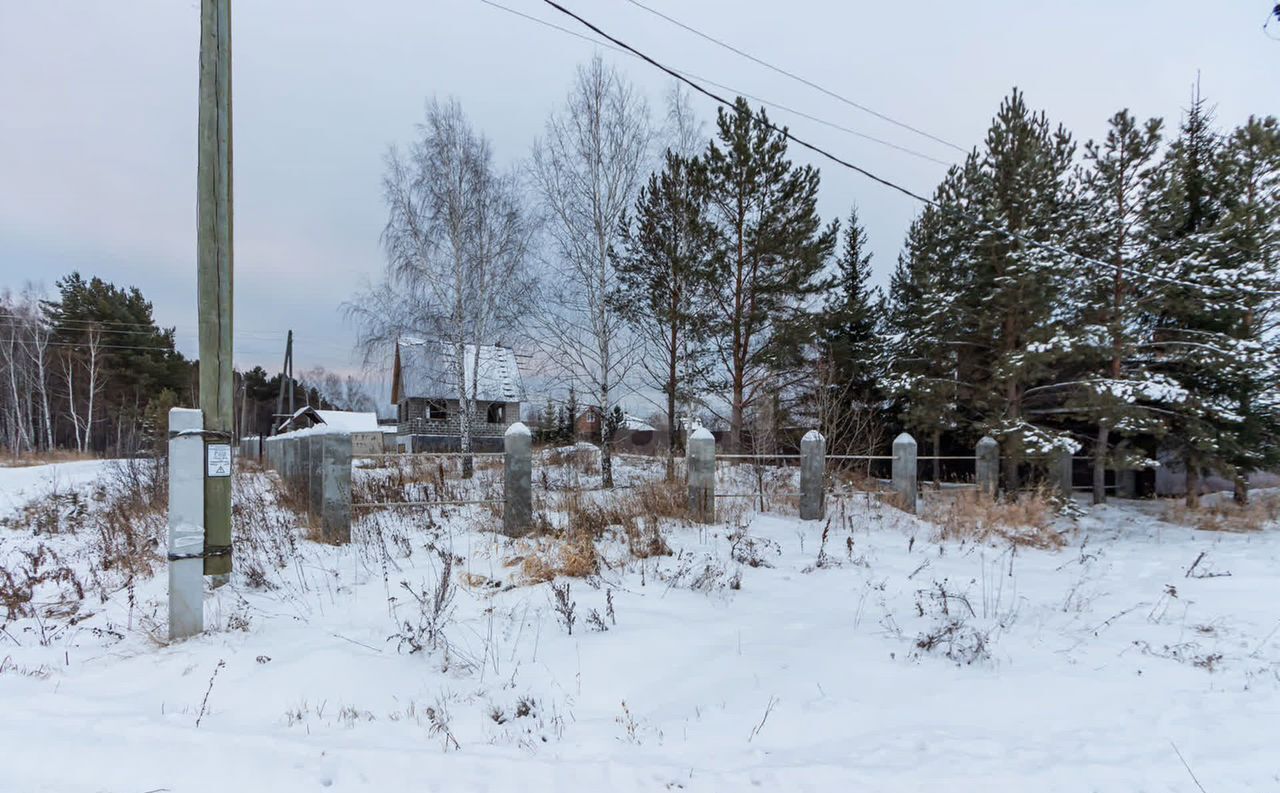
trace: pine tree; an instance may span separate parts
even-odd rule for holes
[[[708,294],[707,276],[713,241],[706,220],[705,195],[695,175],[698,164],[667,150],[663,171],[652,174],[637,198],[634,218],[624,221],[620,251],[615,253],[615,269],[619,278],[619,288],[611,297],[616,310],[635,330],[646,346],[641,366],[648,384],[660,390],[665,397],[667,425],[675,428],[679,409],[694,398],[710,371],[705,330]],[[672,478],[679,434],[669,432],[667,475]]]
[[[1159,146],[1161,121],[1153,118],[1141,125],[1125,110],[1112,116],[1108,132],[1103,142],[1086,143],[1082,203],[1085,231],[1080,247],[1090,258],[1111,266],[1083,265],[1071,291],[1074,306],[1060,366],[1079,369],[1078,379],[1066,382],[1067,405],[1097,427],[1093,448],[1093,502],[1102,504],[1106,500],[1105,477],[1114,435],[1159,434],[1163,425],[1151,409],[1179,401],[1182,392],[1171,382],[1148,371],[1141,352],[1146,336],[1142,319],[1151,311],[1158,292],[1139,274],[1147,252],[1144,210],[1149,197],[1155,155]],[[1133,462],[1119,459],[1118,464],[1127,468]]]
[[[1064,127],[1052,128],[1044,112],[1033,113],[1017,89],[1002,104],[988,133],[976,176],[965,180],[971,209],[984,223],[972,231],[972,243],[963,249],[960,264],[969,258],[976,271],[973,285],[964,302],[972,313],[972,333],[967,340],[977,354],[978,369],[971,375],[981,386],[975,403],[985,416],[981,427],[1003,440],[1008,463],[1005,467],[1006,484],[1013,490],[1020,486],[1020,468],[1024,458],[1041,459],[1062,449],[1076,450],[1080,445],[1041,420],[1054,414],[1057,406],[1027,402],[1029,388],[1051,381],[1063,341],[1056,336],[1075,259],[1060,250],[1073,245],[1073,235],[1078,229],[1075,190],[1071,177],[1074,144]]]
[[[730,448],[741,450],[745,416],[774,374],[798,364],[804,340],[813,328],[803,310],[804,301],[828,285],[821,272],[836,243],[837,225],[824,227],[815,207],[820,174],[810,166],[797,167],[787,159],[786,136],[772,125],[763,109],[753,114],[746,100],[739,97],[732,112],[720,111],[717,118],[718,142],[713,139],[701,163],[717,247],[707,276],[713,291],[710,330],[724,373],[730,411]]]

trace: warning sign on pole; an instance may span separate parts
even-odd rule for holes
[[[232,466],[231,446],[227,444],[208,444],[207,449],[207,477],[230,477]]]

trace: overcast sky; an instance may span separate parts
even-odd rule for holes
[[[505,164],[522,160],[593,45],[473,0],[237,0],[233,6],[234,41],[236,365],[278,369],[287,328],[296,331],[296,368],[352,369],[351,331],[337,309],[362,280],[381,271],[379,234],[385,219],[379,184],[386,147],[409,138],[428,96],[456,96]],[[1141,118],[1159,114],[1175,127],[1197,72],[1223,127],[1280,110],[1280,45],[1261,31],[1271,0],[1082,0],[1072,3],[995,0],[896,3],[823,0],[644,0],[647,4],[877,111],[967,148],[979,143],[1000,100],[1014,85],[1082,140],[1102,134],[1108,116],[1126,106]],[[27,280],[52,284],[72,269],[143,289],[162,324],[176,326],[182,352],[195,355],[195,173],[199,2],[192,0],[0,0],[0,285],[18,288]],[[945,161],[961,155],[731,54],[622,0],[561,0],[597,24],[675,67]],[[877,281],[885,281],[917,205],[861,177],[793,150],[794,158],[822,167],[821,211],[843,217],[856,201],[870,236]],[[781,111],[774,118],[874,172],[927,194],[944,167]],[[637,60],[603,50],[646,93],[658,113],[670,80]],[[499,0],[508,6],[571,28],[576,24],[537,0]],[[708,122],[715,114],[709,99],[694,102]]]

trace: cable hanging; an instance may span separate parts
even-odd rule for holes
[[[951,167],[953,163],[890,141],[868,134],[774,101],[757,96],[682,69],[672,69],[680,74],[741,96],[759,104],[815,122],[855,137],[873,142],[923,160],[946,167]],[[479,0],[484,4],[569,35],[596,46],[631,57],[639,57],[634,53],[591,37],[490,0]]]
[[[770,70],[799,82],[843,103],[889,123],[948,147],[962,154],[968,154],[967,150],[954,143],[870,108],[803,77],[750,54],[722,40],[703,32],[637,0],[628,0],[631,4],[665,20],[687,31]]]
[[[1100,267],[1155,281],[1197,289],[1214,289],[1210,285],[1149,273],[1145,273],[1076,253],[1056,245],[1031,239],[1017,233],[969,216],[957,209],[941,204],[910,189],[869,171],[819,146],[798,137],[785,128],[766,121],[768,127],[792,142],[841,166],[860,174],[870,180],[942,212],[958,217],[974,226],[999,234],[1028,246],[1071,258]],[[635,55],[647,63],[689,86],[699,93],[728,108],[734,108],[733,103],[679,72],[665,65],[605,31],[554,0],[542,1],[563,14],[572,18],[605,39]],[[1270,296],[1280,296],[1278,291],[1258,290],[1255,294]],[[1231,291],[1228,286],[1220,290]]]

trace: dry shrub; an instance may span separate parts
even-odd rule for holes
[[[594,475],[600,473],[600,453],[599,449],[589,444],[581,444],[577,446],[552,448],[546,452],[545,460],[547,465],[574,469],[585,475]]]
[[[906,507],[905,499],[901,493],[894,491],[883,491],[875,494],[880,502],[894,509],[902,510]]]
[[[232,521],[235,549],[234,567],[243,576],[246,584],[252,588],[271,590],[277,588],[275,572],[286,568],[297,558],[298,549],[296,527],[303,522],[301,516],[282,501],[277,479],[248,474],[237,474],[233,487]]]
[[[0,518],[0,527],[29,531],[34,535],[78,534],[84,527],[91,512],[91,503],[77,490],[61,491],[56,483],[51,491],[22,505],[14,516]]]
[[[1065,545],[1066,539],[1051,525],[1057,512],[1053,498],[1043,489],[1028,490],[1012,498],[994,500],[973,489],[938,491],[925,500],[921,516],[938,526],[940,540],[965,539],[985,540],[996,537],[1017,545],[1046,549],[1056,549]]]
[[[684,522],[689,521],[687,485],[680,481],[663,479],[645,482],[623,493],[619,500],[632,503],[627,507],[633,514],[639,514],[651,519],[666,518]]]
[[[833,467],[829,474],[833,491],[870,492],[880,492],[886,490],[883,481],[869,475],[864,465],[859,464],[839,465]]]
[[[85,598],[84,588],[71,568],[67,566],[54,550],[41,543],[34,550],[20,550],[21,560],[15,564],[0,565],[0,606],[4,607],[7,620],[37,616],[33,602],[36,592],[47,585],[57,587],[57,594],[53,602],[64,607],[54,609],[66,613],[74,613],[77,603]],[[45,616],[51,615],[46,607]]]
[[[663,520],[688,521],[687,498],[682,482],[650,481],[632,488],[588,494],[574,489],[547,494],[547,513],[537,514],[529,546],[509,564],[520,564],[525,580],[534,583],[549,581],[557,576],[582,577],[597,574],[604,562],[595,543],[604,540],[615,540],[626,545],[627,555],[634,559],[671,555],[672,551],[663,534]]]
[[[1189,508],[1181,501],[1171,504],[1165,511],[1164,518],[1167,522],[1190,526],[1207,531],[1242,532],[1255,532],[1263,530],[1268,524],[1280,521],[1280,494],[1253,495],[1247,504],[1241,505],[1228,498],[1215,499],[1210,503],[1204,503],[1198,508]]]
[[[151,459],[129,459],[113,463],[107,470],[101,490],[102,504],[92,521],[98,532],[95,550],[98,556],[95,577],[99,572],[115,574],[126,580],[150,576],[162,559],[160,552],[167,531],[168,491],[168,471],[164,461]]]

